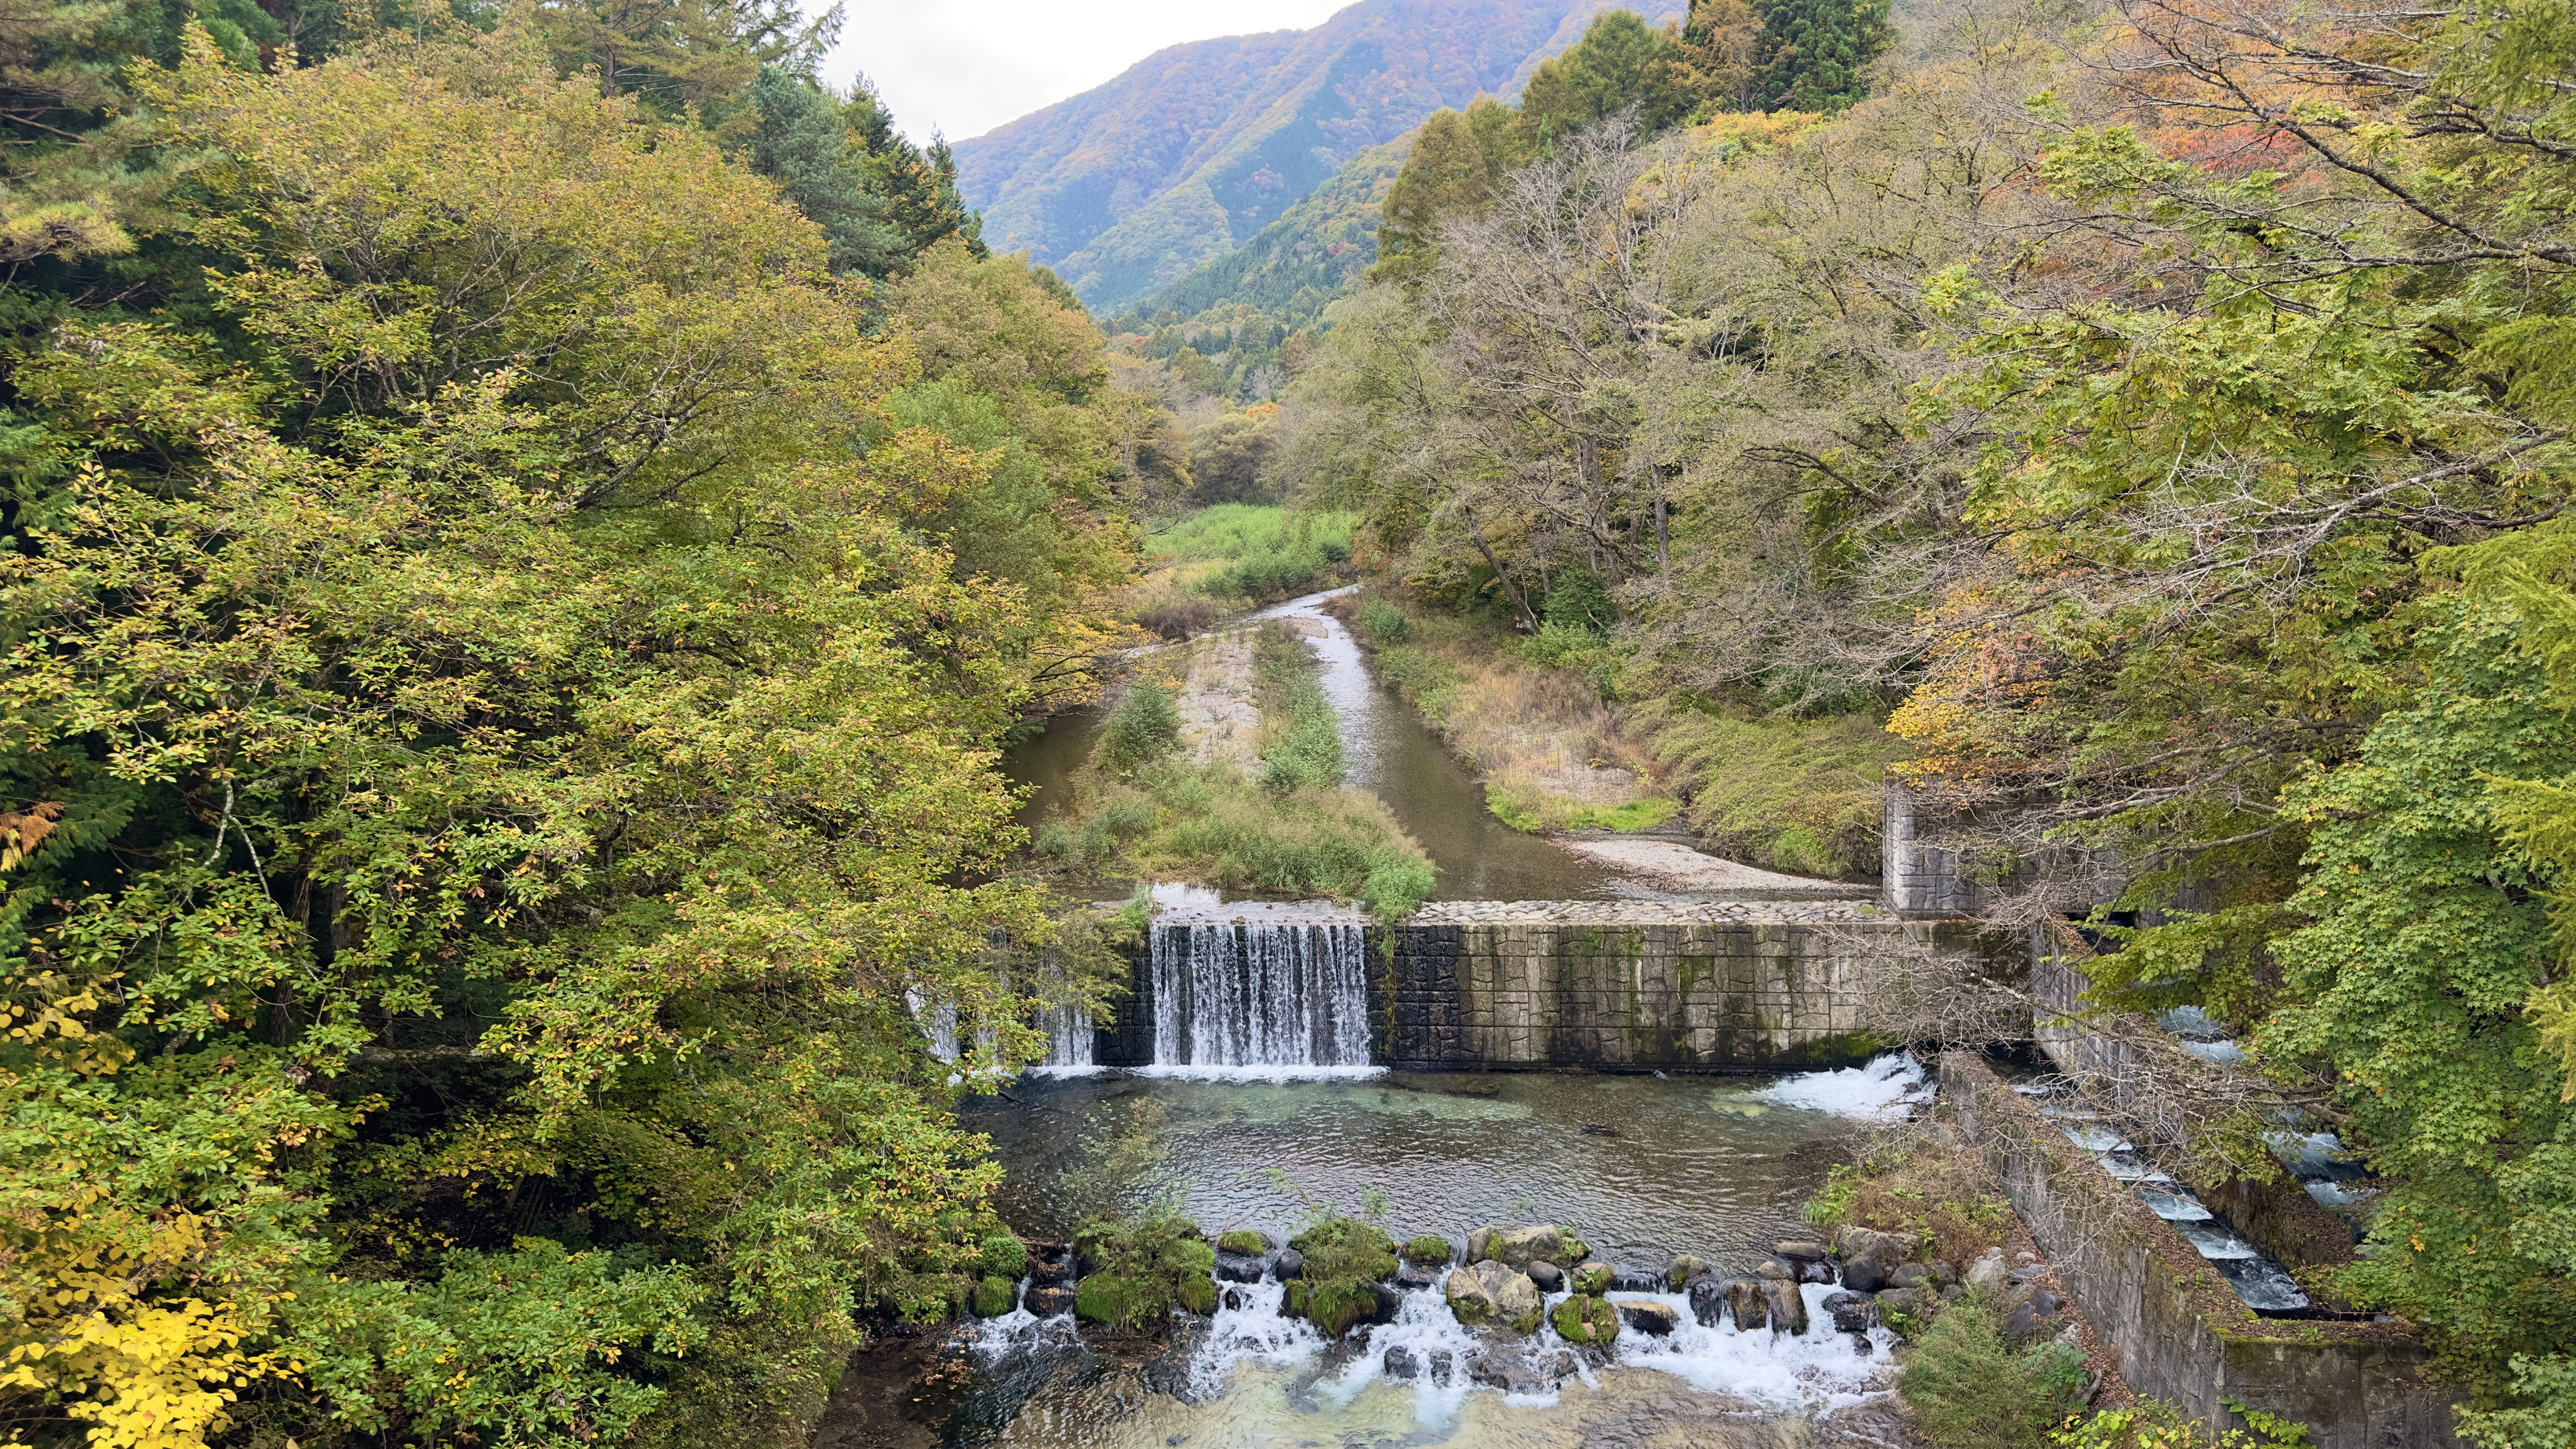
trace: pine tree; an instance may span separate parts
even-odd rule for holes
[[[1488,96],[1478,96],[1464,113],[1444,108],[1426,120],[1380,208],[1378,275],[1404,275],[1428,263],[1440,221],[1480,211],[1492,201],[1505,174],[1525,157],[1513,111]]]
[[[1679,85],[1674,65],[1679,47],[1675,33],[1651,29],[1633,11],[1613,10],[1597,15],[1575,47],[1540,64],[1525,87],[1521,105],[1521,129],[1534,146],[1614,114],[1630,112],[1639,128],[1652,132],[1676,122],[1691,109],[1692,97]]]
[[[1894,40],[1887,0],[1756,0],[1763,24],[1756,52],[1770,109],[1829,113],[1844,109],[1869,95],[1864,69]]]
[[[888,221],[886,199],[871,189],[868,173],[832,102],[814,85],[773,67],[763,67],[749,92],[757,118],[748,153],[754,168],[780,185],[789,199],[822,229],[831,246],[830,265],[835,272],[884,277],[912,253],[904,234]]]
[[[862,154],[871,189],[885,200],[886,220],[902,235],[907,255],[917,255],[945,236],[958,235],[977,259],[989,254],[980,237],[980,216],[967,208],[956,185],[954,156],[944,139],[935,137],[927,153],[896,131],[889,111],[863,75],[840,117]]]

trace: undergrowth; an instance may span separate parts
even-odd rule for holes
[[[1878,871],[1886,768],[1911,753],[1907,743],[1885,732],[1875,714],[1844,714],[1809,720],[1768,716],[1743,718],[1691,708],[1670,700],[1649,700],[1629,711],[1630,724],[1649,738],[1653,755],[1689,801],[1685,817],[1719,854],[1797,874],[1845,879]]]
[[[1919,1132],[1900,1131],[1874,1141],[1857,1162],[1833,1165],[1824,1188],[1805,1205],[1805,1217],[1821,1231],[1848,1224],[1908,1238],[1926,1259],[1947,1262],[1962,1270],[1989,1249],[2002,1245],[2010,1206],[1970,1155]]]
[[[2228,1399],[2221,1402],[2248,1420],[2250,1427],[2215,1431],[2208,1429],[2179,1406],[2162,1400],[2144,1399],[2121,1408],[2105,1410],[2073,1419],[2050,1436],[2049,1443],[2056,1449],[2307,1449],[2311,1442],[2308,1427]]]
[[[1985,1292],[1974,1290],[1941,1308],[1911,1346],[1897,1384],[1917,1435],[1933,1449],[2049,1449],[2051,1432],[2081,1405],[2087,1384],[2082,1355],[2054,1342],[2017,1349],[2004,1334],[2000,1306]]]
[[[1264,601],[1325,589],[1350,577],[1356,513],[1302,512],[1276,506],[1223,503],[1191,514],[1146,540],[1148,551],[1170,559],[1174,583],[1206,596]]]
[[[1274,629],[1264,629],[1255,636],[1254,659],[1257,704],[1265,723],[1265,743],[1261,753],[1263,785],[1275,791],[1336,788],[1344,782],[1346,766],[1337,714],[1316,678],[1313,658],[1300,640]]]

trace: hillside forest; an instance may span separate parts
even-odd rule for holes
[[[2365,1257],[2321,1288],[2423,1328],[2485,1449],[2576,1446],[2576,533],[2569,532],[2576,33],[2563,0],[2322,11],[2258,0],[1701,0],[1670,26],[1608,10],[1518,90],[1443,110],[1105,332],[1056,272],[987,243],[947,147],[907,141],[875,94],[820,81],[842,14],[752,3],[39,0],[0,18],[0,469],[0,976],[0,1426],[10,1442],[278,1446],[802,1443],[852,1347],[895,1323],[943,1320],[1026,1258],[992,1206],[1002,1170],[951,1105],[1043,1055],[1042,1007],[1104,1004],[1125,922],[1073,907],[1032,864],[1001,752],[1058,713],[1097,702],[1133,646],[1294,586],[1273,555],[1365,581],[1358,619],[1386,661],[1432,642],[1577,692],[1693,829],[1749,860],[1849,875],[1871,867],[1882,775],[1975,867],[1989,925],[2082,939],[2100,1018],[2191,1005],[2243,1032],[2248,1060],[2177,1085],[2197,1145],[2252,1173],[2282,1109],[2331,1127],[2386,1185]],[[1271,773],[1340,778],[1329,707],[1276,646],[1255,667],[1298,744]],[[1377,818],[1357,889],[1424,896],[1429,878]],[[1932,983],[1923,1038],[1974,1040],[1983,982]],[[957,1059],[934,1057],[921,1022],[954,1018]]]

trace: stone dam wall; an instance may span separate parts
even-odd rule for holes
[[[1964,922],[1906,920],[1868,903],[1847,901],[1609,902],[1434,902],[1389,932],[1369,929],[1368,1002],[1373,1062],[1401,1070],[1772,1071],[1854,1063],[1881,1045],[1860,1031],[1862,965],[1878,953],[1973,952],[1980,945]],[[1154,973],[1139,960],[1131,993],[1099,1033],[1094,1058],[1101,1066],[1144,1065],[1155,1061]],[[1242,928],[1263,928],[1256,910]]]

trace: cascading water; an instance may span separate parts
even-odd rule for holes
[[[1150,934],[1150,963],[1155,1019],[1155,1071],[1191,1075],[1293,1075],[1356,1074],[1371,1070],[1366,995],[1366,938],[1361,918],[1343,913],[1296,914],[1246,905],[1224,908],[1229,920],[1202,915],[1157,921]]]

